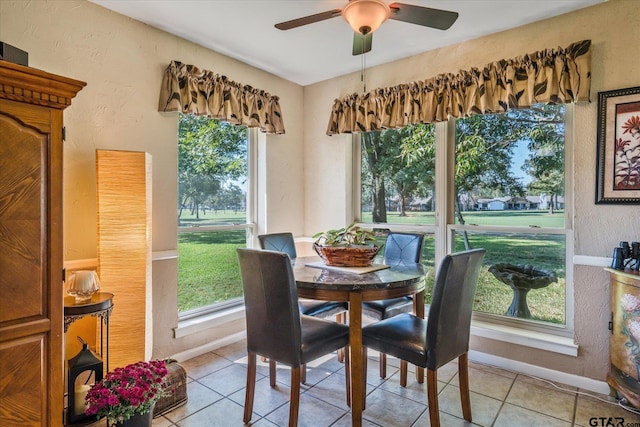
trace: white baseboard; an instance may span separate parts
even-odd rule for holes
[[[170,357],[180,362],[190,359],[233,343],[237,342],[246,338],[246,331],[242,331],[211,342],[204,345],[181,352]]]
[[[476,351],[470,349],[469,354],[469,360],[476,362],[527,375],[576,387],[605,395],[609,394],[609,387],[606,382],[563,372],[541,367],[518,361]]]

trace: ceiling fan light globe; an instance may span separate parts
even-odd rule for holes
[[[390,9],[388,5],[381,0],[350,0],[348,4],[342,9],[341,13],[343,17],[350,25],[354,31],[364,35],[376,31],[384,21],[388,19],[390,15]]]

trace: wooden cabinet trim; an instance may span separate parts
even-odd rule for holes
[[[0,98],[8,99],[60,109],[64,109],[71,104],[71,100],[86,84],[85,82],[49,73],[36,69],[0,60]]]

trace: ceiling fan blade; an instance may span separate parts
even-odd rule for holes
[[[372,47],[372,33],[368,33],[367,35],[363,35],[357,32],[354,32],[353,46],[352,53],[353,56],[360,55],[370,51]]]
[[[328,11],[324,12],[303,17],[275,24],[275,28],[282,30],[287,30],[313,23],[329,19],[340,15],[341,9],[335,9]]]
[[[459,14],[455,12],[412,5],[401,3],[393,3],[389,5],[391,12],[389,19],[392,19],[438,29],[443,30],[450,28],[453,23],[457,20]]]

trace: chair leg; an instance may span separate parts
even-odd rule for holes
[[[406,387],[407,383],[408,362],[404,360],[400,360],[400,384],[402,387]]]
[[[301,373],[302,365],[291,369],[291,379],[290,400],[289,423],[289,427],[297,427],[298,421],[299,408],[300,398],[300,387]]]
[[[349,347],[343,347],[345,359],[344,358],[345,366],[346,388],[346,400],[348,407],[351,407],[351,383],[350,362]]]
[[[276,386],[276,362],[273,360],[269,360],[269,369],[270,385],[272,388]]]
[[[336,314],[336,321],[337,323],[346,324],[346,312],[341,312],[343,313]],[[345,355],[345,350],[346,349],[342,348],[337,350],[337,354],[338,360],[341,363],[345,362],[344,361]]]
[[[300,371],[301,369],[300,379],[301,383],[306,383],[306,378],[307,368],[306,364],[302,365]]]
[[[251,419],[252,415],[252,411],[254,400],[255,387],[256,373],[256,354],[250,351],[248,354],[247,376],[246,387],[245,401],[244,410],[243,421],[246,425]]]
[[[470,422],[472,421],[471,409],[470,394],[469,384],[468,367],[468,353],[465,353],[458,357],[458,372],[459,378],[460,394],[462,406],[462,410],[464,419]]]
[[[379,374],[382,379],[386,378],[386,373],[387,361],[386,354],[381,352],[379,354]]]
[[[367,383],[367,369],[368,361],[367,352],[367,348],[363,346],[362,349],[362,368],[363,372],[362,377],[364,383],[362,389],[362,410],[364,411],[366,408]]]
[[[403,363],[401,360],[400,370],[401,384],[404,388],[406,385],[406,381],[405,379],[404,384],[402,384],[402,378],[408,378],[408,363]],[[424,383],[424,368],[416,366],[416,378],[417,382],[421,384]]]
[[[440,427],[439,416],[439,412],[437,384],[437,371],[428,369],[426,370],[427,382],[428,408],[429,410],[430,423],[431,427]]]

